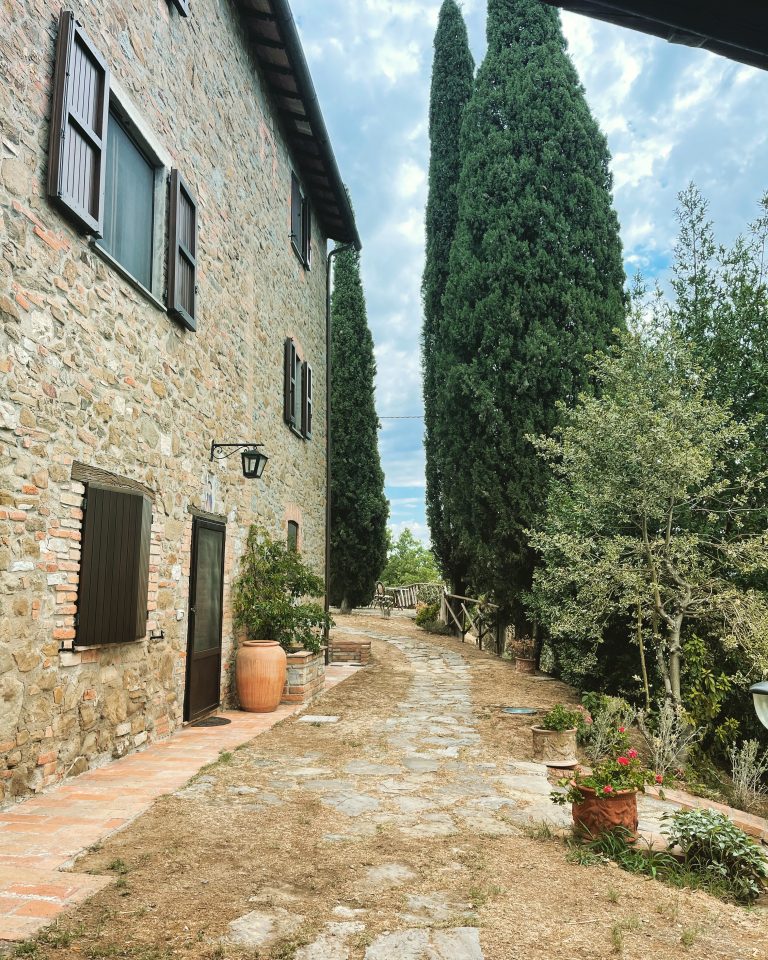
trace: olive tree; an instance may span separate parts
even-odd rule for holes
[[[765,473],[751,472],[743,465],[754,464],[753,424],[735,421],[728,406],[712,398],[708,376],[695,363],[688,348],[672,329],[626,333],[617,349],[594,359],[595,395],[583,396],[573,410],[561,409],[561,423],[551,436],[532,439],[553,477],[545,516],[531,533],[531,542],[543,558],[529,600],[533,613],[547,625],[557,653],[581,660],[571,668],[571,677],[594,666],[607,623],[638,616],[649,636],[667,698],[677,707],[681,699],[682,630],[689,621],[706,621],[709,637],[727,649],[738,649],[747,675],[768,670],[768,607],[763,593],[750,587],[755,574],[768,566],[766,539]],[[753,522],[759,511],[762,523]]]

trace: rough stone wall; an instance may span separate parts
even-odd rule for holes
[[[254,520],[281,534],[288,519],[300,514],[302,552],[320,574],[323,566],[325,407],[325,239],[314,222],[313,269],[306,273],[289,245],[291,163],[236,14],[228,0],[195,0],[190,18],[183,20],[166,0],[67,0],[116,77],[198,197],[198,332],[188,333],[120,277],[45,199],[54,46],[60,3],[50,0],[4,0],[0,6],[0,310],[0,800],[20,796],[169,733],[181,723],[185,672],[192,508],[227,516],[222,685],[227,697],[234,645],[229,591],[248,526]],[[61,653],[74,637],[84,485],[71,475],[77,462],[144,484],[154,494],[149,633],[161,629],[165,639]],[[284,337],[296,336],[315,372],[315,430],[312,442],[301,441],[282,422]],[[209,445],[213,441],[261,441],[270,458],[262,481],[244,481],[238,458],[209,464]]]
[[[284,704],[307,702],[322,692],[325,679],[325,657],[323,652],[315,654],[304,650],[288,653],[287,658],[286,683],[281,700]]]

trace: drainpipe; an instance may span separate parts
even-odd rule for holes
[[[331,273],[332,261],[337,254],[358,247],[356,243],[348,243],[333,248],[327,256],[326,269],[326,502],[325,525],[325,595],[324,606],[326,617],[329,613],[330,605],[330,565],[331,543],[331,382],[332,373],[331,354],[331,336],[332,332],[331,311]],[[329,664],[329,629],[327,625],[324,629],[325,653],[325,664]]]

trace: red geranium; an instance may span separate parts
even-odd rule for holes
[[[632,759],[636,759],[638,757],[638,753],[636,749],[633,748],[629,750],[627,754],[628,758]]]
[[[608,794],[612,793],[614,788],[610,785],[605,785],[603,788],[603,793]]]
[[[621,756],[616,759],[616,762],[622,766],[629,766],[630,762],[630,761],[627,757]]]

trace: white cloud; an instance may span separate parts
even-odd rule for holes
[[[430,537],[428,528],[426,524],[418,521],[400,521],[402,522],[390,523],[389,527],[396,541],[405,529],[410,529],[416,539],[420,541],[424,546],[431,547]]]

